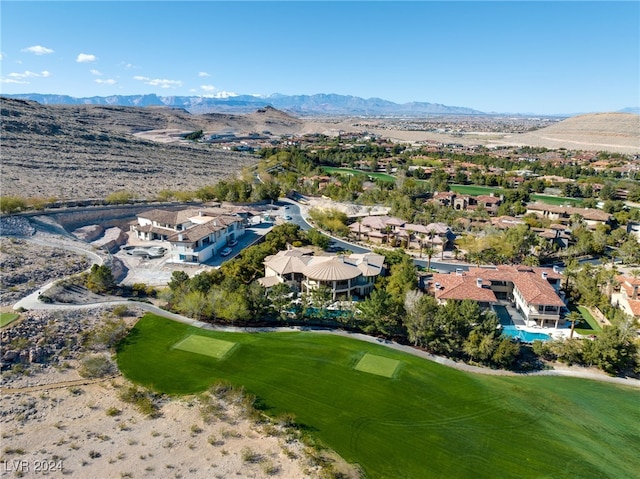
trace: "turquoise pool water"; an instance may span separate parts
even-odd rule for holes
[[[514,325],[506,308],[501,305],[494,305],[494,309],[502,327],[502,334],[515,338],[523,342],[531,343],[536,340],[546,341],[551,339],[550,335],[543,333],[525,331],[519,329]]]
[[[502,326],[502,334],[518,339],[522,342],[532,343],[534,340],[546,341],[552,338],[547,334],[535,332],[531,332],[517,329],[516,326],[510,325],[508,326]]]

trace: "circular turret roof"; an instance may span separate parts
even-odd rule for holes
[[[346,264],[338,259],[334,259],[327,261],[325,261],[307,266],[302,272],[307,277],[314,280],[325,281],[343,281],[355,278],[361,275],[361,271],[356,267]]]

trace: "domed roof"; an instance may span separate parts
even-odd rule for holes
[[[313,263],[306,267],[302,272],[308,278],[321,281],[343,281],[355,278],[361,275],[361,271],[357,267],[351,266],[338,259],[330,259],[332,260]]]

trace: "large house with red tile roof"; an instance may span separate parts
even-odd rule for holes
[[[563,294],[560,290],[562,276],[556,269],[548,268],[531,267],[520,265],[514,266],[500,265],[494,268],[471,268],[466,272],[459,270],[454,273],[445,274],[441,273],[434,274],[426,283],[426,288],[441,303],[445,303],[449,300],[475,300],[484,308],[488,308],[502,301],[510,301],[527,321],[533,322],[542,327],[557,327],[565,323],[560,313],[565,305],[562,298]]]

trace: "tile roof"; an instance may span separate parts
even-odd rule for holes
[[[434,273],[430,282],[432,288],[437,299],[446,300],[450,299],[455,300],[461,300],[468,299],[480,302],[497,302],[497,298],[492,290],[483,286],[478,286],[476,277],[468,275],[463,275],[440,273]],[[436,289],[436,285],[440,286]]]
[[[552,279],[561,279],[562,275],[556,272],[551,268],[546,268],[530,267],[523,265],[510,266],[506,265],[499,265],[495,269],[483,268],[470,268],[468,274],[475,277],[479,277],[483,279],[501,281],[508,281],[514,284],[514,287],[518,289],[527,303],[535,305],[541,305],[564,306],[565,304],[548,281],[543,276]]]
[[[182,231],[176,232],[167,238],[170,243],[194,243],[212,233],[226,228],[231,224],[242,221],[238,217],[222,215],[212,219],[212,220],[202,224],[197,225]]]
[[[611,215],[601,210],[586,208],[567,207],[563,206],[549,205],[541,203],[532,203],[527,206],[527,210],[536,211],[547,211],[551,213],[559,214],[568,217],[577,214],[581,215],[585,220],[600,221],[606,222],[611,220]]]

